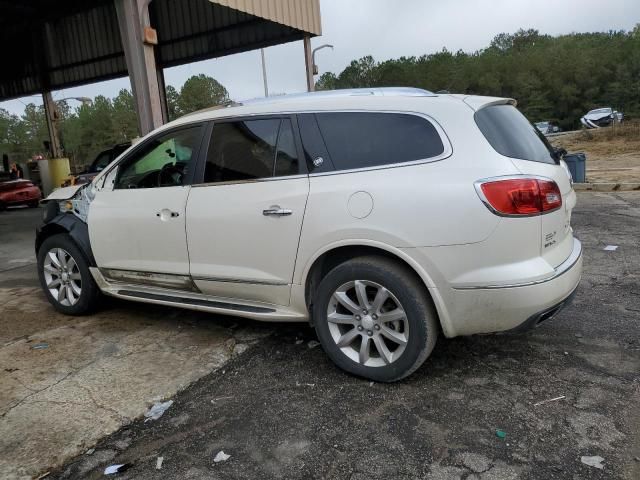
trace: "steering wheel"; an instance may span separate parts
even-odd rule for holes
[[[159,170],[158,175],[158,187],[167,186],[173,186],[182,185],[183,171],[182,166],[178,165],[180,164],[167,163]]]

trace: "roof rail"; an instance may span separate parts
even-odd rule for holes
[[[431,97],[436,95],[429,91],[417,88],[409,87],[379,87],[375,88],[360,88],[309,92],[268,97],[251,99],[238,102],[233,105],[250,105],[268,103],[275,103],[312,98],[331,98],[351,96],[400,96],[423,97]]]

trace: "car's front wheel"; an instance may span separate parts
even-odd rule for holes
[[[413,373],[426,359],[434,348],[438,333],[437,318],[428,294],[416,275],[407,268],[389,259],[380,257],[361,257],[343,263],[331,270],[322,280],[314,297],[313,318],[317,334],[326,353],[339,367],[353,374],[378,381],[389,382],[399,380]]]
[[[60,312],[71,315],[80,315],[88,313],[96,307],[99,299],[99,290],[89,271],[89,264],[84,255],[67,234],[58,234],[45,239],[38,252],[38,272],[41,285],[50,303]]]

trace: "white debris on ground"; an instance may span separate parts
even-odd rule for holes
[[[163,461],[163,457],[161,456],[156,458],[156,469],[159,470],[162,468]]]
[[[225,452],[221,450],[221,451],[217,453],[213,461],[215,462],[213,463],[218,463],[226,461],[230,458],[231,455],[223,453]]]
[[[604,465],[603,464],[604,458],[600,456],[582,456],[581,458],[581,462],[586,465],[600,469],[604,469]]]
[[[606,251],[615,251],[619,248],[618,247],[617,245],[606,245],[603,250]]]
[[[312,340],[308,342],[307,345],[309,349],[312,349],[320,345],[320,343],[318,341]]]
[[[173,400],[168,400],[170,401],[155,404],[144,414],[145,418],[145,422],[152,420],[156,420],[160,418],[169,407],[173,404]]]
[[[296,380],[296,385],[297,387],[304,386],[315,387],[315,384],[313,383],[301,383],[297,381]]]
[[[534,406],[537,406],[552,402],[553,402],[564,399],[567,397],[563,395],[557,397],[545,400],[540,401],[536,403],[534,403]]]
[[[126,464],[118,464],[114,465],[111,465],[105,468],[104,473],[104,475],[109,475],[116,474],[124,470],[123,466],[124,467],[126,467]]]

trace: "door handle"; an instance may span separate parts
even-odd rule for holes
[[[278,207],[280,206],[274,205],[276,206],[271,206],[270,208],[263,210],[263,215],[268,216],[287,216],[292,214],[293,213],[291,209],[285,209]]]
[[[168,217],[174,218],[180,216],[179,212],[171,211],[167,209],[164,209],[159,212],[156,213],[156,216],[159,217],[164,220]]]

